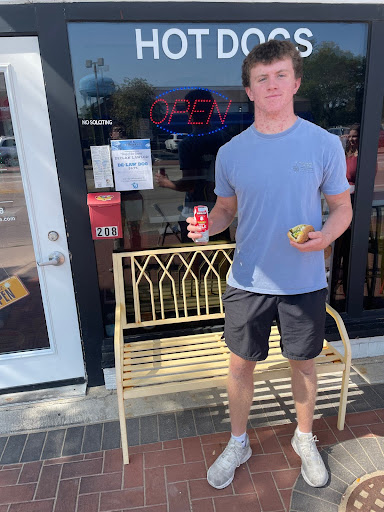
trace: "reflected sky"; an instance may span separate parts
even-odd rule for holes
[[[79,91],[79,82],[84,77],[94,72],[85,66],[86,60],[97,61],[98,58],[104,58],[105,68],[97,68],[100,75],[112,78],[117,86],[126,78],[142,77],[155,87],[209,86],[214,87],[241,87],[241,65],[244,58],[242,42],[250,49],[260,41],[260,37],[267,40],[272,31],[279,28],[282,34],[274,36],[278,39],[290,36],[290,40],[299,44],[300,39],[307,41],[299,49],[309,53],[312,46],[320,45],[325,42],[332,42],[339,46],[341,50],[348,51],[357,56],[366,54],[368,25],[361,23],[310,23],[304,22],[232,23],[141,23],[121,22],[123,23],[69,23],[68,29],[73,71],[78,108],[84,105],[84,100]],[[137,37],[146,42],[158,39],[158,48],[142,45],[137,46]],[[234,54],[229,58],[217,58],[220,52],[227,55]],[[180,58],[169,58],[178,54],[184,56]],[[167,33],[171,29],[176,29],[176,33]],[[195,35],[200,30],[208,32]],[[235,52],[237,40],[239,48]],[[158,58],[154,58],[158,49]]]

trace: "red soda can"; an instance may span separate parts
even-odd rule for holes
[[[201,229],[200,234],[201,232],[202,238],[196,239],[195,242],[209,242],[209,237],[208,214],[208,207],[203,205],[194,206],[194,217],[198,225]]]

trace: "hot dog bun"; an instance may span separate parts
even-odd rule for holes
[[[315,230],[313,226],[311,225],[304,224],[300,224],[290,229],[287,234],[288,238],[293,241],[300,244],[307,242],[309,238],[308,233],[310,232],[314,232]]]

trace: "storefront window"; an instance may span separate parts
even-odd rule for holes
[[[5,81],[4,73],[0,73],[0,354],[44,348],[49,348],[49,343],[35,258],[22,179],[20,169]]]
[[[364,295],[364,305],[365,309],[375,309],[384,308],[384,108],[383,106],[382,117],[382,123],[380,128],[375,182],[374,189],[369,237],[368,254]]]
[[[95,240],[100,287],[105,308],[105,324],[110,325],[108,318],[113,318],[113,279],[110,271],[112,250],[135,250],[192,243],[186,236],[186,220],[196,204],[205,204],[211,209],[215,203],[214,185],[215,181],[214,168],[216,155],[219,147],[253,123],[253,111],[241,83],[241,65],[245,55],[254,45],[272,38],[293,40],[304,57],[304,80],[295,100],[295,110],[298,115],[338,135],[346,147],[346,136],[351,126],[360,121],[364,82],[367,29],[366,24],[328,23],[139,23],[124,22],[120,23],[69,23],[68,29],[85,170],[88,192],[110,192],[116,189],[107,185],[92,161],[91,146],[109,145],[113,140],[148,139],[151,150],[152,169],[149,186],[143,186],[139,179],[131,179],[131,186],[121,190],[121,195],[124,237],[120,239]],[[236,219],[232,226],[212,240],[235,241]],[[331,255],[328,259],[340,273],[346,262]],[[334,282],[334,288],[339,288],[339,276]]]

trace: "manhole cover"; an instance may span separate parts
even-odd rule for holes
[[[347,490],[341,502],[339,509],[340,512],[384,512],[384,472],[378,471],[379,472],[372,473],[356,480]]]

